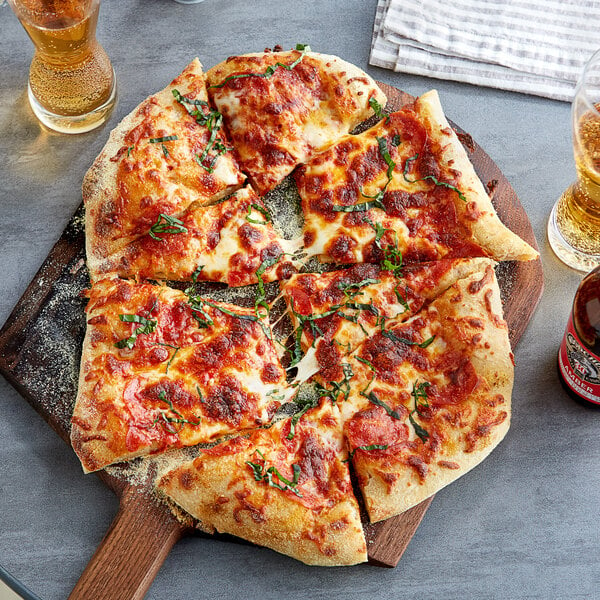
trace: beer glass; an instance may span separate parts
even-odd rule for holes
[[[116,101],[116,83],[114,71],[106,52],[96,40],[95,36],[100,0],[7,0],[34,44],[35,50],[30,68],[28,86],[28,97],[33,112],[43,124],[51,129],[65,133],[80,133],[96,128],[106,121]]]
[[[600,49],[591,58],[586,65],[577,86],[572,106],[572,122],[573,144],[577,179],[561,196],[556,203],[549,218],[547,231],[549,243],[557,256],[565,263],[575,269],[587,272],[600,264]]]

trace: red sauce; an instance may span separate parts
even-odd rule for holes
[[[356,413],[345,425],[345,430],[350,450],[363,446],[367,446],[375,444],[380,445],[395,446],[407,442],[409,433],[408,428],[404,421],[396,419],[388,415],[382,407],[372,405],[367,408]],[[396,410],[403,414],[407,411],[400,405]],[[369,455],[375,455],[382,452],[379,450],[369,451]]]
[[[261,242],[265,237],[263,232],[258,228],[253,226],[249,223],[244,223],[238,230],[239,239],[242,246],[244,248],[247,250],[253,250],[255,245]]]
[[[210,418],[234,426],[238,426],[244,418],[257,413],[258,394],[250,392],[246,392],[238,380],[229,374],[225,374],[214,382],[207,391],[205,398],[205,402],[203,406],[205,414]]]
[[[326,496],[330,488],[329,476],[327,467],[327,463],[330,458],[326,450],[319,443],[318,439],[314,433],[310,432],[303,437],[302,442],[298,451],[298,464],[300,468],[299,485],[306,481],[310,481],[322,495]]]
[[[326,253],[334,260],[341,263],[352,262],[354,258],[354,250],[358,244],[353,238],[345,234],[338,234],[326,247]]]

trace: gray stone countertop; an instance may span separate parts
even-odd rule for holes
[[[385,570],[365,565],[349,568],[312,568],[265,549],[188,536],[175,546],[151,587],[148,598],[327,598],[353,599],[380,598],[600,598],[600,526],[600,415],[571,402],[558,383],[555,365],[557,351],[580,275],[559,263],[544,236],[547,217],[556,198],[574,177],[568,104],[535,97],[400,74],[367,65],[376,0],[262,0],[210,0],[186,7],[169,0],[104,0],[97,35],[114,63],[119,83],[119,102],[107,126],[76,137],[43,132],[29,109],[25,92],[32,45],[7,5],[0,6],[0,323],[4,322],[78,206],[82,177],[117,122],[145,97],[164,86],[197,54],[207,69],[232,54],[261,50],[278,43],[287,48],[300,42],[355,63],[378,79],[415,95],[437,87],[447,116],[470,133],[505,173],[527,211],[540,246],[545,275],[545,294],[516,350],[516,376],[513,400],[513,424],[506,438],[484,463],[438,494],[397,568]],[[74,454],[7,382],[0,377],[0,564],[44,600],[65,599],[118,511],[117,498],[93,475],[84,476]]]

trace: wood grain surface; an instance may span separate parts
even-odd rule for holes
[[[72,291],[82,291],[87,285],[82,212],[80,207],[0,332],[0,370],[4,375],[65,441],[69,444],[70,417],[76,392],[76,377],[60,379],[57,365],[68,361],[78,364],[85,326],[83,304]],[[97,475],[120,496],[120,511],[69,597],[74,600],[126,600],[142,598],[171,548],[182,535],[198,531],[180,523],[153,495],[149,485],[133,485],[118,474],[103,472]],[[497,267],[511,343],[514,349],[534,312],[543,290],[542,263],[538,260],[527,263],[507,262]],[[537,244],[529,221],[512,187],[489,156],[466,133],[455,127],[483,183],[487,186],[499,216],[506,225],[537,249]],[[395,567],[419,525],[433,498],[430,498],[402,514],[377,524],[364,523],[370,563],[378,566]],[[389,107],[396,109],[413,98],[385,84],[380,84],[389,99]]]

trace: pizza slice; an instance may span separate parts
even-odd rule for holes
[[[373,114],[370,104],[371,98],[384,105],[387,100],[372,78],[358,68],[336,57],[312,52],[307,46],[298,46],[296,50],[285,52],[264,52],[231,57],[207,71],[208,93],[215,106],[222,114],[230,136],[239,156],[242,170],[249,175],[251,181],[261,196],[273,188],[300,163],[304,162],[314,153],[324,149],[342,135]]]
[[[82,352],[79,387],[72,419],[71,442],[86,471],[98,470],[110,464],[170,448],[194,445],[224,435],[267,424],[282,403],[290,400],[296,391],[287,385],[285,372],[280,363],[268,323],[252,310],[157,285],[135,283],[118,279],[98,281],[89,292],[87,329]]]
[[[383,520],[416,505],[468,471],[484,459],[505,435],[509,427],[513,378],[513,360],[494,270],[489,266],[483,274],[477,273],[458,281],[420,312],[405,321],[391,323],[365,341],[344,363],[321,370],[319,376],[324,385],[325,395],[332,391],[338,399],[351,458],[371,521]]]
[[[111,133],[107,143],[84,178],[83,197],[86,209],[86,240],[88,261],[93,271],[97,262],[124,245],[134,237],[147,232],[161,216],[181,213],[194,203],[209,204],[231,193],[243,184],[245,177],[241,172],[230,144],[223,131],[221,115],[208,104],[205,81],[200,62],[196,59],[163,90],[145,100],[127,116]]]
[[[308,255],[318,255],[325,261],[340,263],[373,262],[412,262],[450,258],[484,256],[499,260],[533,260],[539,254],[501,222],[459,139],[446,120],[436,91],[431,91],[404,108],[383,118],[378,124],[359,135],[347,135],[296,171],[295,176],[305,218],[304,242]]]
[[[228,198],[207,207],[195,202],[183,212],[175,215],[161,215],[157,221],[142,234],[117,251],[89,264],[92,280],[112,275],[142,279],[160,279],[186,281],[212,281],[223,282],[230,286],[241,286],[289,277],[295,270],[296,261],[291,257],[299,248],[299,240],[286,240],[276,232],[270,215],[262,201],[250,187],[244,187]]]
[[[414,264],[397,270],[385,270],[374,264],[365,263],[353,265],[348,268],[321,273],[302,273],[293,275],[287,280],[280,283],[288,314],[292,322],[293,330],[292,362],[296,361],[311,347],[315,347],[317,361],[322,366],[338,364],[362,342],[379,330],[383,330],[390,319],[396,322],[407,319],[422,309],[424,305],[438,296],[458,280],[474,273],[483,273],[488,266],[493,266],[494,262],[486,258],[446,259],[438,261]]]
[[[158,482],[157,488],[200,522],[204,529],[232,534],[290,556],[308,564],[327,566],[356,564],[367,560],[366,545],[356,500],[353,493],[346,461],[347,457],[337,408],[324,400],[318,407],[309,410],[298,418],[292,417],[278,422],[267,429],[256,430],[246,437],[237,437],[200,452],[195,459],[168,472]]]

